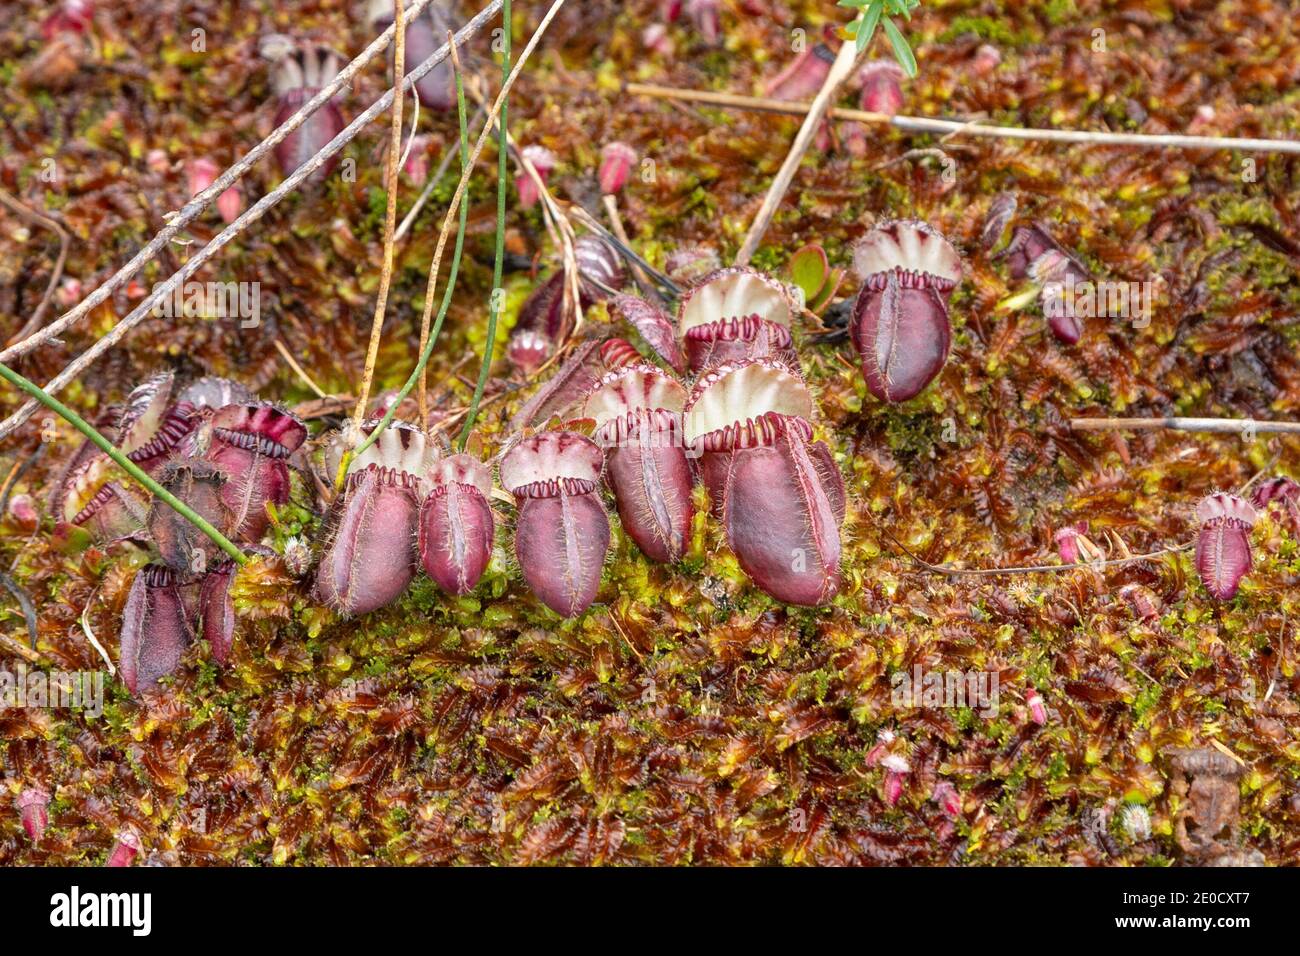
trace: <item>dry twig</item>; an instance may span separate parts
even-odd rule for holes
[[[781,168],[778,172],[737,254],[734,265],[746,266],[757,249],[799,166],[839,87],[850,74],[857,59],[856,44],[844,43],[841,48],[818,94],[806,109],[805,119]]]
[[[1234,149],[1246,151],[1300,154],[1300,141],[1272,139],[1201,136],[1172,134],[1137,134],[997,126],[954,120],[886,114],[854,109],[833,107],[825,112],[830,118],[893,126],[904,131],[1077,144],[1108,145],[1215,150]],[[666,100],[695,102],[732,109],[802,116],[808,113],[813,104],[769,98],[684,89],[653,84],[629,83],[625,88],[628,93]]]
[[[1250,419],[1203,418],[1186,417],[1143,417],[1139,418],[1077,418],[1069,420],[1071,429],[1077,431],[1150,430],[1163,430],[1233,434],[1268,433],[1300,433],[1300,422],[1272,421],[1258,421]]]
[[[390,140],[386,161],[386,206],[383,255],[380,279],[362,380],[351,422],[353,436],[359,434],[369,398],[382,335],[382,330],[393,267],[398,177],[402,136],[404,99],[401,79],[405,74],[405,43],[406,33],[403,0],[393,0],[395,19],[394,87],[392,101]]]

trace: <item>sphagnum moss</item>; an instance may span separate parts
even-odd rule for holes
[[[1241,226],[1259,222],[1295,237],[1294,170],[1266,161],[1248,184],[1236,157],[967,144],[952,188],[917,164],[870,167],[923,142],[885,136],[864,159],[821,153],[799,171],[799,216],[777,216],[762,260],[773,272],[810,240],[832,250],[834,265],[874,219],[916,215],[941,227],[979,272],[953,301],[954,353],[928,392],[900,409],[874,403],[840,361],[848,344],[802,344],[801,356],[828,419],[821,428],[850,482],[845,591],[829,611],[794,612],[748,587],[710,520],[699,522],[684,562],[659,568],[621,544],[589,616],[564,626],[526,596],[508,562],[494,560],[469,607],[415,589],[376,615],[345,622],[318,609],[273,559],[255,562],[234,584],[243,614],[232,667],[215,673],[198,645],[162,696],[139,704],[110,689],[102,719],[39,708],[0,714],[5,773],[50,790],[50,822],[38,849],[29,844],[11,799],[0,802],[0,860],[99,863],[128,824],[163,862],[647,862],[1167,863],[1181,858],[1169,796],[1169,751],[1218,741],[1251,766],[1240,780],[1242,841],[1276,863],[1297,855],[1296,744],[1288,727],[1296,702],[1293,580],[1300,571],[1291,530],[1266,517],[1256,526],[1254,566],[1236,599],[1217,605],[1198,587],[1190,555],[1124,568],[1098,578],[1087,570],[994,583],[923,575],[878,529],[881,524],[925,559],[979,566],[1043,561],[1055,528],[1083,518],[1140,551],[1192,537],[1194,501],[1214,489],[1234,489],[1279,453],[1275,470],[1295,475],[1294,442],[1175,436],[1078,437],[1061,424],[1074,415],[1170,412],[1293,418],[1297,375],[1287,257]],[[628,23],[599,2],[555,26],[560,61],[537,60],[512,99],[512,128],[531,141],[627,141],[655,161],[655,182],[632,181],[620,197],[621,214],[642,251],[713,242],[724,257],[750,221],[756,164],[777,167],[796,123],[766,116],[627,109],[595,80],[610,65],[678,85],[754,89],[789,48],[784,26],[753,18],[737,24],[725,58],[678,32],[674,57],[641,51]],[[167,91],[175,128],[155,129],[120,104],[127,77],[107,71],[58,95],[9,99],[2,143],[29,201],[51,141],[68,175],[46,194],[75,236],[66,275],[100,276],[137,248],[150,218],[184,200],[176,172],[153,172],[133,157],[161,148],[173,164],[199,154],[238,155],[263,92],[232,43],[183,68],[166,62],[147,23],[113,21],[142,62],[162,63],[153,90]],[[259,280],[281,303],[273,323],[160,323],[132,339],[66,397],[80,409],[109,403],[162,363],[184,375],[226,374],[287,399],[299,385],[272,346],[276,335],[327,390],[353,382],[379,226],[367,206],[382,173],[359,160],[355,184],[336,180],[271,215],[220,277]],[[996,14],[959,24],[944,10],[918,10],[915,35],[934,38],[906,95],[910,110],[1097,127],[1134,88],[1118,57],[1068,58],[1069,10],[1042,22],[1022,4],[1001,4]],[[1167,298],[1146,330],[1096,320],[1073,350],[1052,344],[1035,307],[1003,315],[990,307],[1016,291],[1003,270],[974,253],[986,204],[1010,189],[1103,276],[1166,278]],[[132,571],[125,557],[8,513],[0,517],[5,563],[39,604],[39,652],[47,666],[101,668],[80,621],[113,653]],[[1220,81],[1251,111],[1216,104],[1215,130],[1286,135],[1294,120],[1274,91],[1290,57],[1288,34],[1259,13],[1240,18],[1242,37],[1277,55]],[[1167,59],[1174,71],[1142,104],[1155,124],[1182,130],[1197,116],[1188,76],[1209,71],[1213,23],[1158,21],[1129,56]],[[451,373],[468,348],[481,348],[491,242],[471,227],[463,279],[429,375],[443,408],[463,408],[472,388]],[[934,671],[998,668],[1003,690],[997,719],[896,705],[889,680],[919,662]],[[0,258],[31,265],[31,289],[3,312],[25,315],[48,274],[47,257],[5,233]],[[866,759],[884,729],[911,766],[894,807],[884,799],[885,770]],[[392,312],[410,342],[424,277],[415,269],[398,274]],[[971,30],[1002,48],[1003,64],[988,78],[965,80],[965,50]],[[71,449],[46,452],[15,489],[40,499]],[[486,406],[476,426],[488,448],[500,446],[517,399]],[[0,31],[0,61],[11,71],[31,56],[21,16]],[[511,253],[529,258],[548,250],[534,223],[511,216]],[[1150,839],[1121,837],[1113,817],[1125,800],[1149,811]],[[1137,622],[1119,587],[1143,585],[1162,603],[1156,622]],[[931,796],[938,780],[955,785],[964,813],[950,822]],[[352,26],[325,12],[302,25],[360,41]],[[470,194],[471,226],[488,221],[490,195],[478,184]],[[29,377],[43,381],[58,370],[55,354],[33,356]],[[40,439],[36,422],[5,452],[8,464]],[[1047,723],[1035,724],[1024,696],[1031,683],[1042,694]],[[104,329],[97,319],[67,337],[77,351]],[[379,71],[361,77],[359,99],[382,91]],[[1102,831],[1085,827],[1080,810],[1109,813]],[[92,141],[112,183],[85,166]],[[1026,45],[1051,51],[1047,69],[1030,64]],[[1122,24],[1101,18],[1114,44],[1125,44]],[[432,252],[416,230],[410,239],[423,263]],[[206,833],[180,823],[206,810]],[[4,633],[21,639],[24,626],[10,613]],[[362,160],[379,133],[345,154]]]

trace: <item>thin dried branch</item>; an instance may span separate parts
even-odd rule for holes
[[[1227,149],[1260,152],[1300,154],[1300,141],[1272,139],[1221,137],[1169,134],[1138,134],[995,126],[978,123],[901,115],[891,115],[862,110],[834,107],[825,112],[830,118],[893,126],[908,132],[927,132],[981,137],[1096,145],[1110,145],[1211,150]],[[625,88],[629,94],[669,100],[695,102],[732,109],[802,116],[808,113],[813,104],[724,93],[683,89],[652,84],[628,83]]]
[[[294,358],[282,341],[278,337],[274,342],[276,349],[301,381],[320,398],[328,398],[327,394],[323,391]]]
[[[798,168],[840,86],[852,72],[858,56],[854,43],[844,43],[841,48],[820,90],[806,111],[805,119],[752,224],[736,256],[735,265],[746,266],[756,251],[789,187]]]
[[[382,330],[393,269],[398,173],[402,160],[400,156],[402,135],[404,99],[401,80],[405,73],[405,18],[402,0],[393,0],[395,20],[394,88],[392,100],[390,142],[386,160],[386,205],[383,255],[380,279],[361,384],[351,422],[354,435],[359,434],[369,398],[382,335]]]
[[[1071,429],[1076,431],[1159,430],[1230,434],[1277,433],[1300,434],[1300,422],[1274,421],[1260,421],[1249,419],[1171,417],[1117,418],[1077,418],[1069,420]]]

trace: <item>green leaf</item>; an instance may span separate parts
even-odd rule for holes
[[[829,271],[826,254],[822,247],[814,244],[802,248],[792,255],[789,262],[790,273],[795,283],[803,292],[805,303],[811,303],[816,299],[826,283]]]
[[[816,314],[820,314],[830,302],[841,283],[844,277],[844,270],[832,270],[813,300],[808,303],[809,310]]]
[[[863,15],[863,25],[857,33],[857,49],[859,53],[866,48],[873,36],[883,12],[883,2],[872,5]]]
[[[906,40],[891,20],[885,19],[884,24],[885,31],[893,48],[894,55],[909,77],[915,77],[918,71],[915,57]]]

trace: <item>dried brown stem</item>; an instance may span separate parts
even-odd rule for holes
[[[1200,136],[1171,134],[1137,134],[995,126],[961,121],[878,113],[869,111],[834,107],[825,112],[831,118],[894,126],[905,131],[1078,144],[1215,150],[1230,149],[1249,151],[1300,154],[1300,141],[1271,139]],[[629,94],[669,100],[695,102],[731,109],[777,113],[799,116],[807,114],[813,104],[768,98],[683,89],[652,84],[628,83],[625,88]]]
[[[1272,421],[1258,421],[1251,419],[1205,418],[1183,417],[1142,417],[1138,418],[1077,418],[1069,420],[1071,429],[1076,431],[1161,430],[1233,434],[1264,433],[1300,433],[1300,422]]]
[[[320,398],[328,398],[327,394],[322,390],[293,357],[281,340],[277,338],[274,342],[275,347],[282,357],[302,382]]]
[[[392,101],[390,140],[386,161],[386,206],[383,256],[380,279],[363,375],[352,419],[353,435],[359,435],[370,394],[382,335],[382,330],[393,269],[398,176],[401,160],[404,96],[402,92],[402,79],[405,74],[405,46],[406,32],[403,0],[393,0],[395,21],[394,85]]]
[[[855,43],[844,43],[841,48],[819,92],[806,110],[804,121],[754,220],[736,256],[735,265],[746,266],[756,251],[789,187],[798,168],[839,87],[850,74],[858,57]]]

